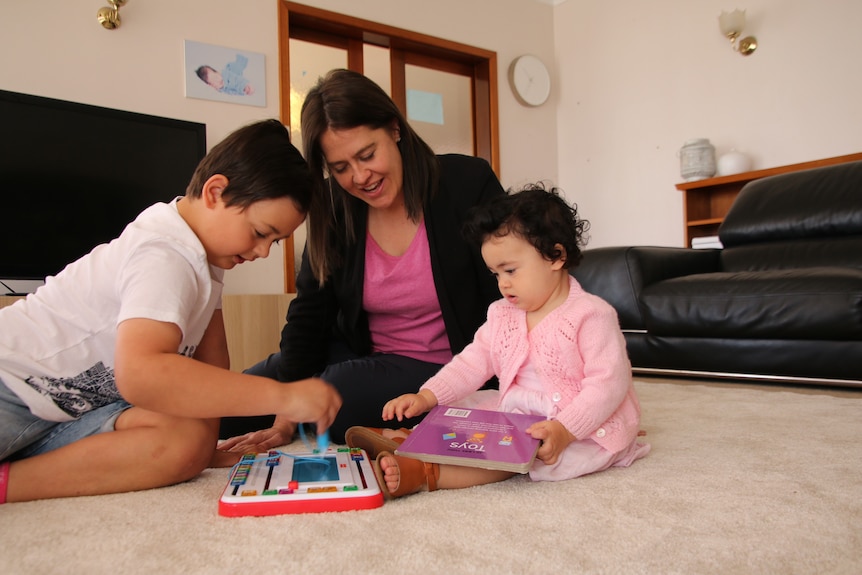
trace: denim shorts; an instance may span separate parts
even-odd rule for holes
[[[0,461],[23,459],[60,448],[80,439],[106,431],[113,431],[117,417],[132,405],[124,401],[118,401],[88,412],[76,420],[63,422],[48,421],[33,415],[25,403],[0,380]]]

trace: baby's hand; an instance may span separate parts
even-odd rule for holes
[[[436,399],[430,391],[422,390],[416,394],[405,394],[387,402],[384,406],[382,413],[382,420],[389,421],[396,417],[399,422],[406,418],[411,418],[427,411],[434,407],[437,403]]]
[[[570,443],[576,440],[575,436],[570,433],[559,421],[553,420],[547,420],[535,423],[526,430],[533,438],[542,440],[542,444],[537,453],[537,458],[547,465],[552,465],[556,463],[560,455]]]

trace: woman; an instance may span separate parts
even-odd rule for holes
[[[484,322],[487,306],[500,296],[477,248],[467,243],[461,233],[462,222],[471,207],[505,193],[486,160],[456,154],[436,156],[427,144],[415,133],[389,96],[366,76],[347,70],[332,70],[308,93],[301,116],[304,150],[314,178],[314,192],[307,222],[307,240],[297,280],[297,296],[290,305],[279,351],[247,371],[289,383],[315,374],[336,387],[343,399],[343,406],[330,430],[331,441],[343,444],[345,431],[352,425],[387,427],[381,416],[383,405],[394,396],[414,392],[471,341],[476,330]],[[237,418],[222,421],[221,438],[260,429],[225,441],[220,448],[236,451],[262,451],[291,442],[298,421]]]

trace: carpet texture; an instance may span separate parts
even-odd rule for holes
[[[0,574],[130,574],[181,573],[185,575],[233,573],[361,574],[578,573],[603,574],[862,574],[862,391],[829,394],[779,387],[689,383],[649,379],[636,382],[643,409],[642,424],[653,452],[631,466],[559,483],[532,483],[525,475],[491,486],[413,495],[372,510],[253,518],[219,517],[216,505],[227,479],[227,469],[209,469],[193,481],[167,488],[134,493],[1,505],[0,513]]]

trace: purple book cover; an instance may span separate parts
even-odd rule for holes
[[[540,441],[526,433],[526,429],[535,422],[545,420],[543,416],[531,415],[437,405],[431,410],[397,449],[396,454],[434,463],[445,463],[526,473],[534,460]]]

